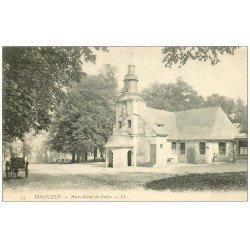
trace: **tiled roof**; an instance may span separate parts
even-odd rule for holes
[[[162,110],[153,109],[147,107],[145,112],[142,117],[149,125],[153,129],[157,135],[167,135],[169,140],[210,140],[231,140],[238,136],[239,136],[239,130],[234,126],[220,107],[214,107],[198,109],[191,110],[179,112],[169,112]]]
[[[160,110],[147,107],[146,110],[146,111],[143,115],[142,113],[142,117],[155,132],[158,135],[167,135],[176,137],[177,135],[177,131],[175,121],[175,117],[174,113],[165,111],[166,110]]]

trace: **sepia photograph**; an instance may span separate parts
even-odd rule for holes
[[[1,191],[0,222],[1,248],[8,250],[18,249],[33,250],[67,249],[78,250],[128,250],[132,249],[153,250],[163,249],[178,250],[237,250],[250,249],[249,234],[250,229],[248,151],[248,114],[249,36],[250,10],[248,1],[241,0],[225,2],[213,0],[202,2],[195,0],[156,1],[112,0],[100,1],[2,0],[0,4],[0,74],[1,160]]]
[[[247,201],[248,177],[248,139],[247,58],[248,48],[244,46],[133,46],[2,46],[2,201],[37,201],[67,201],[72,202],[91,201]]]

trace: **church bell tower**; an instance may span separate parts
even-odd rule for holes
[[[137,146],[139,122],[139,117],[144,111],[146,107],[146,104],[141,96],[138,92],[138,80],[137,76],[135,72],[135,66],[129,63],[127,73],[124,77],[124,90],[116,104],[116,120],[113,131],[113,135],[109,139],[105,146],[106,150],[106,167],[111,167],[137,166]]]
[[[129,65],[128,66],[128,71],[124,78],[124,88],[125,92],[132,93],[137,93],[137,87],[138,79],[136,75],[135,74],[135,66],[131,64]]]
[[[123,93],[119,99],[116,106],[116,123],[115,130],[120,132],[121,131],[126,132],[132,135],[138,134],[138,115],[140,110],[145,104],[141,96],[138,92],[138,80],[137,76],[135,72],[135,66],[131,64],[128,65],[128,70],[125,76],[124,77],[124,89]]]

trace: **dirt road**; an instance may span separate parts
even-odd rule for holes
[[[97,163],[93,164],[30,164],[30,170],[28,178],[21,178],[9,180],[3,180],[3,199],[11,201],[17,200],[34,201],[104,201],[149,201],[153,200],[160,201],[194,201],[221,200],[225,201],[238,200],[242,201],[247,199],[247,191],[219,191],[213,192],[209,191],[181,192],[173,192],[168,190],[162,191],[145,190],[144,185],[148,182],[177,175],[181,175],[189,173],[206,173],[210,172],[215,173],[232,172],[247,171],[247,167],[246,163],[233,163],[209,165],[172,165],[162,168],[140,168],[106,169],[104,163]]]

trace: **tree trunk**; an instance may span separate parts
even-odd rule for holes
[[[9,145],[9,150],[11,159],[13,157],[15,157],[15,152],[14,154],[13,146],[11,145]]]
[[[81,153],[78,153],[78,157],[77,160],[78,158],[78,163],[82,162],[82,158]]]
[[[76,159],[75,160],[76,153],[74,152],[72,152],[72,161],[70,162],[75,163]]]
[[[76,162],[80,162],[80,154],[81,153],[77,152],[77,157]]]
[[[85,153],[83,151],[81,157],[82,157],[82,161],[85,162]]]
[[[48,152],[46,149],[45,152],[45,162],[48,163],[49,162],[48,159],[49,161]]]
[[[24,160],[26,156],[26,148],[25,141],[23,141],[22,144],[23,158]]]
[[[85,155],[85,161],[89,160],[88,159],[88,152],[86,150]]]
[[[97,153],[97,147],[94,147],[94,161],[96,161]]]
[[[105,161],[104,160],[103,157],[104,159],[103,154],[103,149],[100,150],[100,155],[101,161]]]

